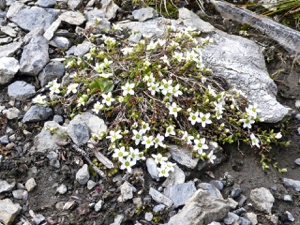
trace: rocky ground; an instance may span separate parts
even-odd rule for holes
[[[43,92],[46,84],[55,78],[62,79],[68,73],[63,62],[67,55],[79,56],[88,52],[92,43],[83,42],[86,38],[85,33],[95,22],[96,17],[102,18],[99,28],[109,28],[112,22],[129,21],[125,26],[148,28],[147,32],[160,32],[157,26],[141,23],[159,15],[154,10],[132,13],[127,7],[120,8],[111,1],[102,1],[102,5],[95,1],[84,2],[75,0],[69,1],[10,1],[0,0],[0,25],[1,31],[0,46],[0,217],[2,224],[147,224],[243,224],[300,224],[300,175],[299,140],[300,114],[296,114],[300,107],[299,77],[300,67],[296,57],[286,51],[274,41],[256,30],[249,28],[247,38],[232,40],[246,44],[235,43],[241,51],[240,55],[254,54],[252,60],[256,60],[259,70],[240,71],[241,77],[250,75],[251,82],[267,82],[266,87],[260,86],[261,90],[248,91],[249,97],[257,98],[259,103],[266,106],[264,115],[269,121],[278,122],[286,115],[289,107],[294,110],[291,120],[285,124],[287,133],[282,138],[292,143],[287,147],[274,146],[270,154],[270,169],[262,169],[259,155],[247,145],[235,145],[217,146],[212,143],[210,147],[217,149],[219,161],[216,165],[208,165],[191,158],[183,149],[172,146],[170,150],[172,160],[178,163],[173,174],[167,178],[158,178],[154,163],[150,160],[134,169],[132,174],[127,174],[122,171],[112,171],[111,161],[94,149],[83,147],[79,150],[77,146],[89,138],[88,131],[84,135],[84,130],[106,130],[106,122],[89,112],[71,120],[63,109],[39,106],[32,104],[32,98]],[[213,25],[229,34],[240,35],[237,23],[224,19],[214,10],[203,17]],[[66,142],[62,136],[50,135],[47,131],[53,124],[66,131],[72,142]],[[206,24],[198,24],[194,20],[183,19],[183,24],[190,23],[196,26],[205,27],[207,33],[214,32],[221,36],[220,32]],[[104,174],[92,168],[91,163],[96,157],[107,167]],[[261,96],[272,96],[272,92],[275,87],[271,79],[262,77],[270,73],[278,88],[277,100],[270,97],[268,102]],[[252,40],[265,48],[262,56],[253,51],[257,48],[246,39]],[[281,173],[271,165],[276,162],[278,168],[286,168],[287,172]],[[230,43],[232,36],[224,35],[220,39]],[[263,126],[276,128],[277,124],[261,124]],[[210,64],[215,65],[214,57],[219,58],[212,54]],[[267,117],[267,108],[273,113],[273,117]],[[246,62],[241,66],[244,70],[248,69]],[[130,24],[130,21],[140,21],[140,24]],[[228,77],[228,83],[238,79]],[[80,124],[80,136],[75,132]],[[232,58],[237,60],[238,56],[232,54]],[[261,78],[252,75],[253,71]],[[264,62],[268,68],[265,72]],[[191,15],[185,12],[186,18]],[[247,52],[250,44],[252,48]]]

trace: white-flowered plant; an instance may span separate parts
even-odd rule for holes
[[[57,80],[48,87],[50,92],[60,96],[67,106],[71,107],[72,115],[86,111],[92,112],[107,122],[108,132],[100,134],[93,134],[94,145],[100,145],[106,154],[117,162],[117,167],[130,173],[134,167],[147,158],[153,157],[157,164],[159,177],[166,177],[174,171],[175,164],[168,158],[166,153],[172,144],[181,145],[192,151],[194,157],[214,163],[217,159],[217,152],[210,148],[210,140],[221,144],[238,142],[242,141],[259,150],[263,156],[269,151],[272,143],[287,144],[278,140],[282,137],[281,132],[265,131],[259,127],[260,117],[260,110],[256,104],[250,104],[243,93],[235,89],[229,90],[224,89],[214,78],[213,71],[204,64],[202,58],[202,48],[214,41],[209,37],[199,39],[200,33],[195,28],[178,28],[170,27],[164,36],[157,39],[143,39],[134,43],[122,37],[124,31],[114,28],[110,31],[98,35],[98,40],[103,40],[103,44],[94,46],[84,57],[71,57],[65,63],[73,76],[70,76],[70,81],[61,83]],[[38,95],[32,102],[39,104],[46,105],[46,96]],[[90,40],[96,39],[93,35]]]

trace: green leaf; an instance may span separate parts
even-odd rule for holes
[[[114,88],[114,84],[111,82],[107,83],[107,84],[104,89],[105,94],[106,93],[111,92]]]

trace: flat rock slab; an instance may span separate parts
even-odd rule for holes
[[[19,64],[18,60],[12,57],[2,57],[0,61],[0,84],[4,84],[8,83],[13,79],[15,75],[18,71],[20,67]]]
[[[250,199],[253,203],[253,205],[257,210],[271,214],[271,210],[273,206],[273,204],[275,200],[274,196],[271,193],[267,188],[261,187],[262,188],[258,188],[251,190],[250,195]]]
[[[25,114],[22,121],[23,123],[30,122],[37,122],[46,120],[48,118],[53,115],[53,111],[51,108],[38,105],[34,105],[30,107],[30,108]]]
[[[31,97],[35,95],[35,88],[34,86],[23,81],[15,81],[15,82],[9,85],[8,88],[8,95],[12,98],[20,101],[24,101]]]
[[[10,43],[5,45],[1,45],[0,48],[0,58],[5,57],[10,57],[14,55],[16,51],[17,52],[20,49],[23,43],[24,42],[12,42],[14,43]]]

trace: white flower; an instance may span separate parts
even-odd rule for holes
[[[167,56],[165,55],[159,59],[161,59],[161,60],[169,66],[170,66],[170,63]]]
[[[114,149],[114,154],[111,156],[114,158],[118,158],[120,162],[124,157],[125,157],[129,155],[130,154],[126,151],[124,146],[122,146],[122,147],[118,149],[119,148]]]
[[[119,139],[120,139],[124,136],[121,135],[121,130],[117,130],[117,131],[112,130],[109,132],[109,136],[106,137],[106,138],[111,140],[112,143]]]
[[[174,128],[175,127],[171,125],[167,127],[166,130],[165,137],[167,137],[171,135],[176,135]]]
[[[114,61],[109,61],[106,57],[103,62],[104,66],[104,68],[108,68],[113,62]]]
[[[281,132],[280,132],[276,134],[275,137],[277,139],[283,138],[282,137],[282,136]]]
[[[113,31],[114,30],[122,31],[123,29],[119,26],[115,24],[113,24],[112,27]]]
[[[199,112],[195,112],[194,114],[194,112],[190,112],[188,120],[192,122],[191,123],[192,125],[196,125],[194,124],[200,120],[199,116]]]
[[[110,92],[107,94],[102,94],[103,99],[102,102],[102,103],[108,105],[106,106],[111,106],[112,102],[116,100],[113,98],[112,97],[112,93]]]
[[[168,160],[168,158],[163,156],[159,153],[157,154],[153,154],[151,155],[154,159],[157,165],[158,164],[162,164]]]
[[[223,112],[224,108],[222,102],[214,102],[216,114],[215,114],[217,119],[221,119],[222,117]]]
[[[124,56],[125,56],[132,53],[133,52],[133,48],[131,47],[126,47],[120,50],[122,51],[122,52]]]
[[[200,138],[202,139],[195,139],[194,142],[195,143],[194,147],[193,147],[196,152],[197,150],[200,155],[204,154],[203,153],[203,149],[208,149],[208,147],[205,143],[205,138]]]
[[[138,145],[142,139],[142,135],[145,134],[141,131],[143,130],[138,131],[134,129],[133,131],[132,129],[133,134],[134,134],[132,138],[132,140],[134,140],[136,145]]]
[[[80,106],[84,106],[88,99],[88,96],[84,94],[83,96],[82,94],[82,96],[78,98],[77,103],[78,108]]]
[[[164,143],[163,142],[164,138],[165,137],[159,134],[158,133],[154,140],[154,144],[155,142],[154,147],[157,148],[159,146],[164,147],[162,148],[166,147]]]
[[[94,68],[94,70],[98,73],[102,73],[104,71],[105,67],[103,63],[100,64],[98,63],[97,62]]]
[[[261,112],[261,110],[257,109],[257,105],[256,103],[253,105],[249,105],[246,109],[246,111],[248,115],[253,117],[254,118],[258,117],[257,116],[257,113]]]
[[[78,83],[75,83],[68,85],[67,90],[67,94],[66,92],[67,96],[71,91],[73,94],[77,93],[77,88],[79,84]]]
[[[103,73],[103,72],[99,74],[99,76],[107,79],[108,78],[114,75],[112,74],[114,73]]]
[[[123,96],[125,96],[129,94],[132,95],[134,95],[134,91],[133,88],[135,87],[135,83],[127,83],[123,86],[121,86],[121,88],[123,91]]]
[[[178,106],[177,105],[174,101],[171,106],[170,104],[169,108],[168,106],[169,112],[170,115],[174,115],[174,117],[177,117],[177,113],[180,111],[182,110],[180,109],[183,109]]]
[[[103,36],[104,42],[106,45],[113,46],[116,44],[116,40],[114,38]]]
[[[161,90],[162,88],[162,93],[163,95],[167,95],[167,93],[172,93],[172,88],[173,90],[172,84],[172,80],[168,80],[168,81],[164,79],[163,78],[162,83],[160,87]]]
[[[212,164],[214,164],[214,160],[217,158],[214,154],[213,156],[213,151],[211,151],[207,156],[209,160]]]
[[[194,140],[194,136],[189,135],[187,131],[184,131],[183,136],[180,138],[183,140],[186,142],[188,143],[186,144],[192,144],[192,140]]]
[[[131,146],[129,149],[129,153],[132,158],[133,161],[145,160],[145,157],[143,156],[143,152],[140,152],[139,149],[133,149]]]
[[[178,84],[176,85],[173,87],[172,86],[172,91],[170,92],[174,95],[172,96],[178,97],[178,96],[183,94],[181,90],[180,89],[180,85]]]
[[[175,167],[176,163],[173,163],[168,161],[163,163],[165,164],[165,165],[169,171],[174,172],[175,168],[174,170],[174,165]]]
[[[156,49],[157,45],[157,42],[154,43],[151,39],[151,42],[147,45],[146,49],[147,51]]]
[[[32,102],[40,105],[46,105],[47,101],[44,100],[48,97],[38,94],[40,95],[37,95],[34,99],[33,97]]]
[[[60,87],[60,85],[61,84],[57,83],[57,79],[54,80],[50,82],[49,82],[47,86],[48,86],[51,93],[51,94],[55,93],[58,94],[60,93],[60,89],[59,89]]]
[[[209,85],[208,84],[207,90],[210,96],[211,95],[212,97],[216,97],[217,95],[214,89]]]
[[[166,41],[165,39],[158,39],[156,43],[157,43],[161,46],[165,45]]]
[[[205,45],[213,43],[213,39],[209,37],[205,37],[207,38],[201,38],[202,43]]]
[[[143,136],[143,139],[142,144],[144,144],[146,149],[147,149],[154,145],[154,141],[152,140],[154,140],[153,136]]]
[[[172,40],[170,44],[170,47],[174,47],[180,49],[180,47],[179,43],[176,42]]]
[[[256,147],[260,148],[259,141],[259,139],[255,137],[255,136],[252,132],[250,136],[250,137],[252,144],[252,146],[258,146]]]
[[[142,127],[140,131],[144,134],[145,133],[150,130],[149,124],[143,121],[142,122]]]
[[[167,167],[166,168],[165,164],[162,164],[161,166],[157,168],[159,178],[160,177],[168,177],[169,175],[169,171]]]
[[[133,167],[136,163],[136,161],[132,159],[133,158],[129,155],[128,157],[122,159],[121,161],[122,165],[121,163],[120,169],[124,170],[126,169],[128,173],[131,173],[132,171],[132,165]]]
[[[97,101],[94,105],[92,111],[96,113],[96,114],[100,113],[98,112],[104,108],[104,106],[102,103],[101,105],[99,101]]]
[[[174,52],[173,57],[174,58],[179,62],[180,62],[184,59],[183,54],[182,52]]]
[[[149,86],[153,83],[155,82],[155,76],[154,78],[153,73],[149,73],[151,74],[145,76],[143,79],[143,81],[147,82],[148,87]]]
[[[254,125],[255,122],[251,116],[247,116],[249,117],[245,119],[241,119],[238,121],[243,122],[243,128],[247,128],[251,129],[253,123]]]
[[[193,61],[197,62],[198,58],[198,54],[194,51],[187,51],[185,54],[185,59],[188,61]]]
[[[159,92],[160,88],[159,87],[159,83],[151,83],[148,88],[149,91],[151,91],[151,95],[154,96],[155,96],[155,93],[158,92]]]
[[[208,124],[211,124],[212,122],[210,119],[210,113],[208,113],[204,114],[200,112],[199,116],[202,127],[205,127],[207,123]]]

